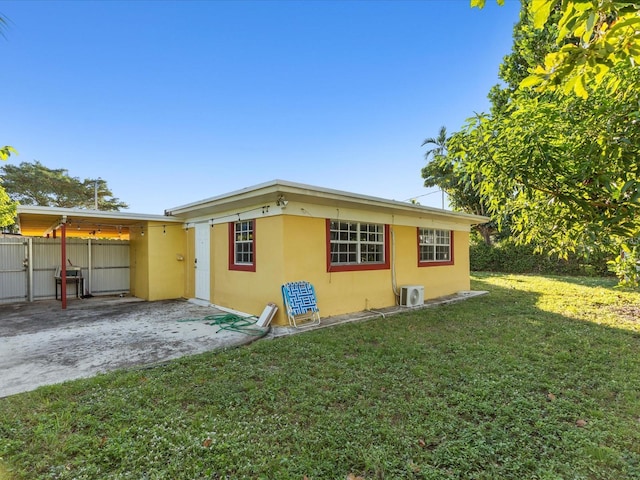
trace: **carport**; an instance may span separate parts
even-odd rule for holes
[[[67,308],[67,279],[77,284],[78,280],[68,275],[73,266],[74,273],[79,269],[71,264],[67,254],[68,238],[86,238],[89,244],[87,264],[82,266],[87,275],[83,280],[83,293],[92,291],[92,282],[96,277],[92,263],[91,242],[129,241],[132,246],[129,256],[131,294],[147,300],[166,298],[178,298],[182,296],[182,288],[159,293],[150,285],[149,256],[153,254],[157,256],[154,246],[160,236],[165,238],[162,248],[170,252],[166,247],[174,247],[173,250],[178,250],[173,256],[174,263],[181,258],[179,250],[184,247],[183,221],[170,216],[141,214],[122,212],[31,206],[20,205],[17,212],[18,222],[26,250],[25,259],[23,263],[27,280],[27,301],[34,301],[34,283],[33,238],[42,238],[59,239],[60,246],[58,272],[60,282],[61,309]],[[184,277],[182,266],[168,265],[175,278]]]

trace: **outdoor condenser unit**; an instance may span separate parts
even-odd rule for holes
[[[413,307],[420,306],[424,304],[424,286],[418,285],[406,285],[400,287],[400,305],[407,307]]]

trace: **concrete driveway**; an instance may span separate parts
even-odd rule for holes
[[[184,319],[199,319],[220,312],[209,306],[202,306],[180,300],[149,302],[129,297],[95,297],[81,300],[70,299],[67,310],[61,310],[60,301],[41,301],[30,303],[0,305],[0,397],[32,390],[40,386],[62,382],[122,368],[154,364],[192,354],[249,343],[257,337],[221,329],[216,326],[206,325],[204,321],[179,322]]]

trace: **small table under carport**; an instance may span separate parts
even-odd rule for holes
[[[54,275],[55,285],[55,297],[58,301],[58,285],[60,285],[60,295],[62,298],[62,288],[66,288],[66,283],[75,282],[76,288],[76,298],[80,297],[79,293],[82,292],[84,295],[84,279],[82,276],[82,272],[81,267],[68,266],[66,269],[66,276],[64,283],[61,275],[62,267],[57,267]],[[62,287],[63,282],[65,287]]]

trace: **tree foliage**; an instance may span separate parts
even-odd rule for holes
[[[4,188],[2,184],[2,180],[0,177],[0,228],[4,230],[4,228],[13,225],[16,213],[16,202],[12,201]],[[17,154],[17,151],[11,146],[6,145],[0,148],[0,160],[5,161],[13,154]],[[0,15],[0,36],[4,36],[4,32],[7,26],[8,20],[4,16]]]
[[[433,148],[431,148],[424,154],[427,161],[432,157],[442,156],[446,156],[447,146],[447,142],[449,138],[447,134],[446,126],[441,126],[439,131],[437,137],[429,137],[424,140],[421,146],[429,145],[433,145]]]
[[[17,203],[10,198],[2,184],[2,180],[0,177],[0,228],[4,229],[6,227],[13,225],[16,213],[16,209]],[[0,149],[0,160],[6,161],[12,153],[16,155],[16,151],[13,147],[5,146]],[[0,22],[2,19],[0,16]]]
[[[584,99],[604,85],[611,92],[615,92],[623,79],[618,75],[614,67],[621,65],[636,67],[640,62],[640,16],[637,3],[628,1],[562,0],[532,0],[532,15],[534,27],[541,28],[549,21],[550,11],[559,4],[562,15],[558,22],[557,44],[567,41],[558,51],[547,53],[543,65],[538,65],[522,83],[522,87],[537,87],[538,91],[561,89],[565,93],[573,93]],[[636,82],[632,88],[637,88],[640,84]]]
[[[447,146],[450,138],[447,134],[446,127],[442,126],[439,131],[438,136],[434,138],[428,138],[424,140],[422,146],[435,145],[424,154],[427,164],[421,169],[425,187],[437,186],[447,193],[451,207],[455,210],[477,215],[489,215],[489,209],[480,194],[478,188],[479,180],[465,170],[465,163],[455,156],[449,155]],[[492,243],[492,235],[496,230],[496,222],[492,221],[474,227],[487,245]]]
[[[16,212],[16,208],[17,204],[11,200],[9,196],[6,192],[4,188],[0,184],[0,229],[3,229],[14,224]]]
[[[477,178],[483,178],[477,184],[491,211],[510,218],[512,231],[524,242],[536,242],[558,252],[574,251],[582,246],[618,238],[630,238],[638,234],[640,211],[640,187],[638,167],[640,132],[638,125],[637,98],[632,102],[618,102],[604,91],[597,91],[586,100],[571,96],[556,96],[553,100],[518,96],[502,117],[478,116],[471,120],[460,134],[454,135],[449,145],[451,154],[464,159],[465,169]]]
[[[514,49],[500,67],[500,76],[506,83],[493,89],[490,96],[493,103],[491,114],[478,115],[448,141],[449,155],[460,159],[473,179],[495,218],[509,217],[516,240],[522,243],[533,243],[566,256],[568,252],[604,248],[621,255],[610,266],[627,285],[638,285],[636,240],[640,235],[640,69],[640,16],[636,5],[627,1],[601,0],[523,0],[521,18],[514,32]],[[472,6],[484,6],[484,0],[471,0]]]
[[[2,169],[3,183],[5,189],[12,200],[24,205],[32,205],[69,208],[82,208],[93,209],[95,205],[95,188],[97,183],[98,209],[112,211],[127,208],[127,204],[114,197],[105,180],[99,179],[87,179],[81,180],[77,177],[71,177],[66,169],[50,169],[37,161],[33,163],[23,162],[18,165],[3,165]]]
[[[622,63],[636,68],[640,63],[640,14],[637,2],[626,0],[524,0],[523,4],[528,5],[528,14],[534,28],[541,29],[550,23],[556,25],[555,44],[558,48],[551,49],[546,54],[543,62],[538,62],[527,77],[522,80],[520,86],[524,88],[534,87],[539,92],[545,92],[559,90],[563,93],[572,93],[584,99],[604,85],[611,94],[617,91],[621,80],[612,69]],[[471,6],[482,8],[487,0],[471,0]],[[554,12],[559,12],[560,16],[554,18]],[[504,0],[497,0],[497,4],[503,4]],[[640,83],[636,83],[633,87],[637,89]]]
[[[7,160],[12,153],[15,154],[18,152],[12,147],[10,146],[3,146],[5,147],[0,147],[0,160]]]

